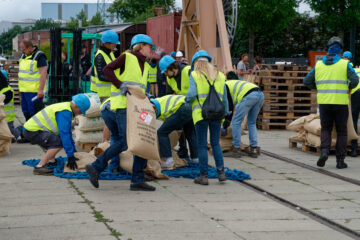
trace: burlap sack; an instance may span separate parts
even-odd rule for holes
[[[349,115],[348,113],[347,130],[347,137],[348,145],[351,141],[352,140],[357,140],[358,138],[358,136],[354,128],[353,120],[352,117],[351,104],[349,103],[348,107]],[[333,129],[332,134],[332,138],[337,138],[336,128],[335,127],[335,123]]]
[[[304,116],[297,119],[293,121],[288,125],[286,127],[287,130],[293,131],[297,131],[301,130],[304,126],[305,123],[308,122],[313,121],[311,120],[319,118],[321,117],[316,114],[309,114],[311,115]]]
[[[288,139],[291,140],[298,142],[305,142],[307,133],[305,133],[307,132],[303,130],[298,132],[297,132]]]
[[[172,149],[177,146],[177,145],[179,141],[179,139],[182,133],[181,129],[180,131],[174,131],[169,134],[169,136],[171,148]]]
[[[93,148],[93,149],[88,153],[93,155],[97,157],[98,157],[103,153],[107,150],[106,149],[110,147],[110,142],[102,142],[104,143],[100,143]]]
[[[145,171],[145,173],[159,179],[169,179],[169,177],[161,173],[161,166],[159,161],[157,160],[148,160],[147,162],[147,166],[144,171]],[[133,161],[133,155],[131,152],[127,151],[120,153],[120,168],[130,173],[132,173]]]
[[[11,140],[0,140],[0,155],[1,157],[1,153],[8,152],[10,152]]]
[[[102,142],[103,135],[103,131],[98,131],[84,132],[80,130],[79,129],[77,125],[75,128],[75,140],[76,142],[87,143],[98,143]]]
[[[314,135],[316,134],[308,133],[307,132],[306,139],[306,143],[311,145],[315,147],[320,147],[321,141],[320,136]]]
[[[313,120],[309,122],[305,122],[304,127],[304,129],[308,132],[318,136],[321,136],[321,126],[320,119],[313,119]]]
[[[6,116],[6,114],[4,110],[3,111],[3,107],[0,107],[0,120],[3,120]]]
[[[76,152],[75,151],[74,156],[80,160],[76,161],[78,168],[79,169],[73,170],[72,170],[65,165],[64,170],[64,172],[69,173],[80,171],[80,172],[84,172],[86,171],[85,168],[86,165],[90,164],[96,160],[96,156],[93,155],[89,153],[83,152]]]
[[[100,99],[96,93],[85,93],[85,95],[89,98],[90,102],[90,107],[86,112],[86,117],[97,117],[101,116],[101,112],[100,107],[101,107],[101,103]]]
[[[3,107],[4,105],[5,95],[0,93],[0,107]]]
[[[91,118],[80,115],[77,118],[78,125],[79,129],[80,130],[84,132],[91,131],[103,130],[105,123],[102,117],[97,117]]]
[[[138,86],[128,86],[128,88],[131,94],[127,94],[127,139],[128,151],[129,151],[136,155],[146,159],[151,159],[160,161],[157,136],[156,121],[156,115],[151,103]]]
[[[5,119],[1,119],[3,120],[0,120],[0,140],[10,140],[15,137],[11,134],[11,133],[6,120]]]

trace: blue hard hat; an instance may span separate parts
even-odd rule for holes
[[[175,62],[175,59],[170,56],[166,55],[167,56],[162,57],[159,63],[159,65],[162,75],[170,65]]]
[[[159,100],[154,99],[150,99],[150,101],[153,105],[154,107],[155,105],[156,111],[156,118],[158,118],[160,116],[161,112],[161,107],[159,102],[157,101]]]
[[[156,49],[155,45],[154,45],[152,40],[148,35],[142,34],[138,34],[136,35],[132,38],[131,43],[130,49],[132,49],[134,45],[135,45],[139,43],[146,43],[151,45],[152,46],[152,50],[155,50]]]
[[[118,34],[114,31],[110,30],[108,30],[104,32],[101,39],[102,42],[107,43],[120,44],[119,38]]]
[[[207,51],[203,50],[199,50],[199,51],[195,53],[192,59],[191,68],[192,71],[194,68],[194,64],[195,60],[196,60],[201,57],[204,57],[208,59],[210,63],[212,60],[212,59],[210,55],[209,55]]]
[[[170,56],[172,57],[176,57],[176,52],[174,51],[172,52],[171,52]]]
[[[8,80],[8,75],[6,71],[5,70],[1,70],[2,73],[7,80]]]
[[[90,108],[90,101],[88,97],[84,94],[78,94],[74,96],[73,95],[72,100],[80,110],[83,115],[85,115],[87,110]]]
[[[349,51],[345,51],[342,56],[343,57],[345,57],[351,59],[352,57],[352,53]]]

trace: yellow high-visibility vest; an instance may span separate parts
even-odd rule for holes
[[[4,105],[4,110],[6,114],[6,116],[5,118],[7,122],[13,122],[15,120],[16,116],[16,112],[14,104],[14,90],[9,86],[0,90],[0,94],[4,93],[10,90],[11,91],[13,95],[12,99],[8,103]]]
[[[235,105],[240,102],[246,93],[252,89],[257,88],[258,88],[258,86],[252,83],[246,81],[238,80],[228,80],[227,79],[226,84],[229,88],[229,91],[233,101],[234,105]]]
[[[39,50],[32,53],[32,54],[28,56],[24,55],[19,59],[19,71],[18,76],[19,84],[19,91],[22,92],[39,92],[41,74],[39,69],[37,65],[38,61],[38,57],[44,53]]]
[[[177,112],[177,111],[185,102],[185,96],[179,95],[165,95],[165,96],[158,98],[155,99],[159,102],[161,108],[161,112],[158,118],[159,119],[164,121]]]
[[[95,76],[93,77],[92,81],[95,81],[95,88],[97,93],[99,97],[110,97],[111,93],[111,82],[106,82],[102,81],[98,78],[98,74],[97,69],[94,64],[94,72]],[[99,54],[102,55],[106,63],[107,64],[108,64],[115,60],[115,57],[112,51],[110,54],[110,58],[104,51],[101,50],[98,50],[95,56],[95,59]],[[90,89],[91,91],[91,87],[90,85]]]
[[[183,68],[181,72],[181,90],[178,89],[177,83],[174,77],[170,78],[167,77],[167,82],[168,84],[175,93],[179,95],[185,95],[188,93],[189,85],[189,72],[191,68],[191,66],[187,66]]]

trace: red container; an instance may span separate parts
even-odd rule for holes
[[[176,51],[180,32],[181,18],[181,13],[171,13],[171,14],[159,16],[147,19],[147,28],[146,32],[152,39],[154,43],[157,48],[157,53],[164,51],[169,55],[172,51]]]
[[[322,58],[328,53],[325,51],[309,51],[308,54],[309,63],[311,67],[314,67],[317,61],[322,60]]]

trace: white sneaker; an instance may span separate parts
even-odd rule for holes
[[[168,170],[173,169],[173,165],[174,165],[173,159],[167,159],[166,161],[161,163],[161,168],[164,170]]]
[[[191,162],[194,163],[199,163],[199,158],[194,158],[190,159]]]

